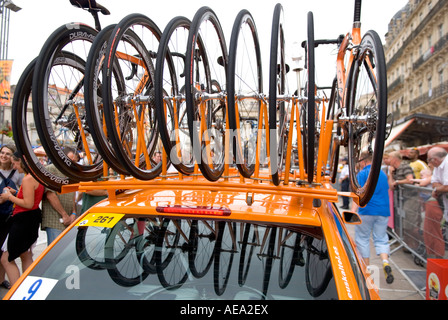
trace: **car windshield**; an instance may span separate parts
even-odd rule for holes
[[[242,222],[211,220],[173,219],[154,217],[125,216],[111,227],[89,226],[76,225],[58,242],[30,273],[31,278],[53,279],[53,287],[48,292],[47,299],[193,299],[224,299],[228,300],[259,299],[338,299],[326,245],[320,228],[305,226],[273,226]]]

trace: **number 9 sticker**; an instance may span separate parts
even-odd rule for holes
[[[54,279],[46,278],[32,276],[28,276],[20,285],[11,297],[11,300],[44,300],[49,294],[58,281]]]
[[[114,227],[117,222],[120,221],[124,214],[104,213],[91,213],[86,215],[83,219],[78,222],[76,226],[84,226],[101,227],[110,228]]]

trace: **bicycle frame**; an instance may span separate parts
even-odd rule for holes
[[[355,21],[351,32],[346,35],[342,41],[339,47],[337,58],[337,73],[338,95],[342,106],[346,107],[346,98],[347,89],[346,85],[347,81],[347,76],[350,75],[351,67],[353,63],[355,54],[352,52],[349,56],[347,64],[345,62],[345,58],[351,44],[354,48],[359,45],[361,41],[361,37],[360,22]]]
[[[80,131],[81,137],[80,137],[90,164],[92,164],[92,160],[86,139],[86,135],[84,129],[82,125],[82,119],[79,112],[79,107],[84,106],[77,103],[73,103],[71,99],[65,105],[58,117],[58,120],[71,103],[74,108],[78,125]],[[134,114],[137,120],[137,130],[139,134],[139,139],[137,142],[137,153],[141,148],[141,144],[145,142],[141,140],[143,139],[141,135],[143,131],[143,120],[138,117],[138,113],[136,107],[136,102],[133,98],[130,103]],[[127,61],[140,66],[144,66],[142,59],[137,58],[121,52],[117,52],[116,57],[121,60]],[[149,74],[146,70],[142,78],[139,82],[137,86],[136,92],[141,93],[144,89],[145,85],[149,78]],[[75,89],[71,94],[70,97],[75,96],[78,94],[83,85],[84,77],[83,77],[78,84]],[[146,161],[150,160],[149,159],[148,154],[143,150]],[[107,133],[104,121],[104,113],[103,116],[103,128]],[[117,120],[117,130],[119,133],[119,124]],[[136,158],[136,165],[138,165],[139,158]],[[115,113],[116,115],[116,108],[114,105]]]
[[[145,110],[149,98],[141,95],[150,78],[150,71],[146,70],[145,65],[142,59],[122,52],[116,52],[116,58],[120,60],[126,61],[144,68],[145,72],[137,85],[135,91],[135,96],[125,102],[130,103],[130,108],[136,120],[136,127],[138,140],[136,142],[136,155],[140,155],[142,153],[145,160],[146,166],[150,170],[152,167],[148,152],[144,138],[145,128],[145,122],[144,118]],[[117,116],[117,108],[114,103],[114,113],[116,116],[116,131],[120,134],[119,122]],[[135,165],[139,167],[140,157],[135,156]],[[138,105],[142,105],[143,109],[138,111],[137,107]],[[164,156],[161,160],[166,162],[166,157]],[[133,150],[129,150],[129,154],[131,154]]]

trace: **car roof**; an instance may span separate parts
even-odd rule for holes
[[[149,181],[142,181],[134,179],[125,179],[96,182],[82,182],[75,186],[67,186],[62,192],[72,192],[74,187],[81,192],[102,189],[108,190],[108,197],[92,207],[79,218],[76,225],[81,225],[82,220],[88,215],[99,213],[136,215],[136,217],[151,216],[179,217],[208,220],[213,219],[238,221],[291,227],[298,226],[302,233],[308,233],[314,237],[321,238],[324,233],[334,248],[339,247],[337,231],[332,217],[335,212],[330,203],[338,200],[338,193],[327,180],[318,185],[308,186],[291,186],[264,187],[262,183],[238,183],[240,179],[225,181],[211,182],[198,178],[192,178],[181,182],[176,179],[157,179]],[[340,263],[347,258],[337,254],[336,258],[330,253],[332,264],[339,263],[339,268],[333,268],[336,283],[342,282],[345,272],[343,267],[340,271]],[[344,282],[338,285],[338,291],[342,298],[351,298],[355,288],[350,284]],[[191,209],[181,213],[176,212],[176,208]],[[169,212],[163,212],[163,208],[170,208]],[[222,214],[215,213],[214,209],[222,212]],[[198,213],[193,211],[199,209]],[[350,286],[350,290],[345,287]]]

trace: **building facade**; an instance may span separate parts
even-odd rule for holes
[[[448,0],[410,0],[406,6],[391,19],[386,37],[385,51],[388,77],[388,110],[393,113],[395,123],[403,118],[417,113],[443,117],[448,117]]]

